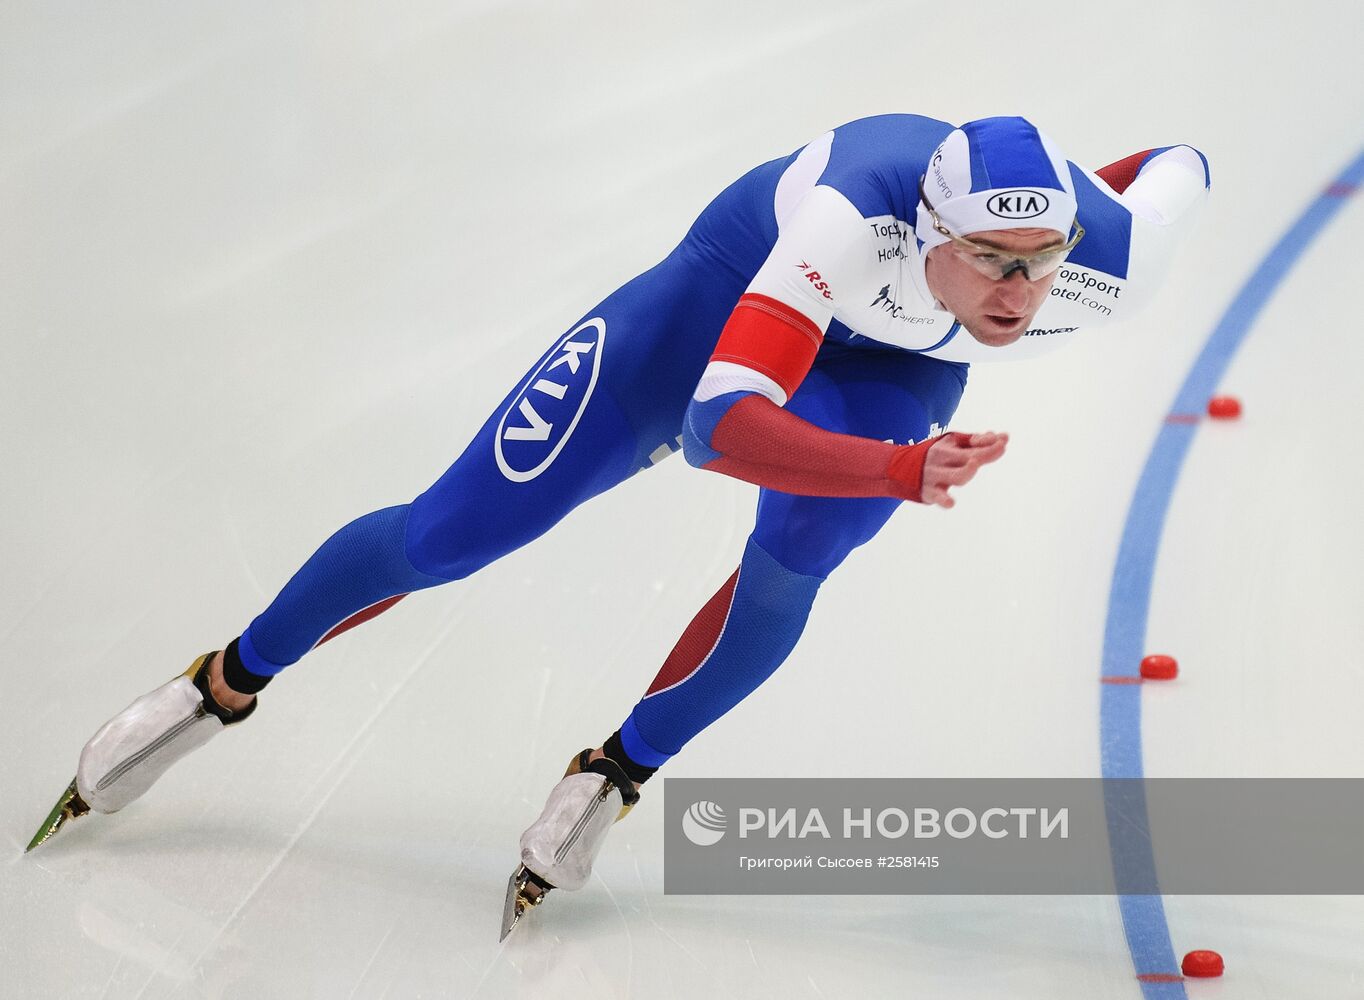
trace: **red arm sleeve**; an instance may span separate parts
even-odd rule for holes
[[[892,497],[920,502],[926,451],[941,438],[905,446],[824,430],[777,406],[767,398],[754,394],[736,401],[717,425],[711,444],[721,454],[703,467],[769,488],[798,495],[842,497]]]

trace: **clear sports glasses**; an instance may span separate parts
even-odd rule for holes
[[[1056,271],[1083,237],[1086,232],[1076,218],[1073,222],[1074,233],[1064,245],[1046,248],[1032,254],[1021,254],[1001,248],[974,242],[953,232],[944,224],[927,198],[924,189],[924,180],[921,176],[919,187],[920,197],[932,220],[935,231],[949,239],[960,256],[981,274],[994,280],[1002,280],[1020,269],[1028,281],[1037,280]]]

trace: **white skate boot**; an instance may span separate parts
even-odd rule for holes
[[[92,811],[112,814],[141,796],[174,763],[229,726],[241,722],[253,713],[257,704],[255,700],[245,709],[235,713],[217,704],[208,687],[208,665],[214,653],[199,656],[185,673],[141,697],[104,725],[85,746],[80,757],[77,774],[26,850],[42,844],[68,821]]]
[[[527,909],[540,903],[551,888],[575,890],[585,885],[611,825],[625,815],[640,797],[633,784],[616,762],[607,758],[589,761],[591,750],[586,748],[571,761],[563,779],[555,786],[540,817],[523,834],[520,841],[521,863],[508,882],[501,936],[504,940]]]

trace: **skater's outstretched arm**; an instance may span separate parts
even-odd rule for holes
[[[751,394],[733,402],[709,438],[715,457],[692,464],[779,491],[811,496],[860,497],[886,496],[949,507],[955,505],[948,489],[970,482],[979,468],[1003,456],[1008,435],[991,432],[980,434],[950,433],[913,445],[902,446],[821,429],[760,395]]]
[[[810,371],[834,312],[838,289],[854,285],[855,261],[866,257],[864,221],[840,195],[816,187],[785,222],[776,246],[728,320],[688,409],[684,423],[683,448],[690,464],[788,493],[835,497],[890,497],[952,507],[948,489],[968,482],[980,467],[1001,457],[1008,441],[1005,434],[948,434],[909,446],[827,431],[783,408]],[[794,258],[800,266],[786,266]]]

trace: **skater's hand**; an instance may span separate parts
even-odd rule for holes
[[[923,468],[922,503],[952,508],[955,502],[948,492],[951,487],[964,485],[974,477],[979,468],[1000,458],[1004,453],[1008,440],[1006,433],[985,432],[980,434],[949,433],[935,439],[928,449]]]

